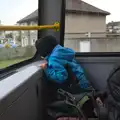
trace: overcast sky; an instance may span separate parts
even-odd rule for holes
[[[0,19],[2,22],[2,24],[7,24],[7,25],[11,24],[15,24],[17,21],[29,14],[38,8],[38,0],[0,0]]]
[[[112,21],[120,21],[120,0],[84,0],[84,1],[93,5],[99,8],[107,11],[111,13],[111,15],[107,16],[107,22]]]
[[[30,13],[37,9],[38,5],[38,0],[0,0],[0,19],[2,22],[2,24],[10,25],[11,24],[15,24],[16,22],[17,21],[24,17]],[[84,1],[89,3],[95,6],[107,11],[111,13],[112,14],[107,17],[107,22],[110,21],[120,21],[120,0],[84,0]]]

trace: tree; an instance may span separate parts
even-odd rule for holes
[[[9,33],[4,35],[6,36],[4,37],[9,38],[13,38],[13,34],[11,33]]]
[[[21,35],[17,35],[19,36],[16,36],[16,40],[20,42],[21,42]]]

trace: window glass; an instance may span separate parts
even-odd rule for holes
[[[118,0],[73,0],[66,0],[66,5],[68,10],[66,11],[65,28],[65,39],[64,43],[65,47],[67,47],[71,48],[77,52],[120,52],[120,16],[117,14],[119,14],[120,6],[119,8],[120,1]]]
[[[25,60],[33,57],[36,51],[34,44],[37,39],[37,31],[0,31],[0,69],[14,64]],[[0,21],[0,25],[13,25],[18,26],[18,25],[22,26],[31,25],[37,25],[36,15],[38,4],[38,0],[1,0],[0,9],[0,16],[1,14]]]

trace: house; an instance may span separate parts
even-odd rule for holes
[[[120,36],[120,21],[115,22],[111,21],[113,22],[109,22],[107,25],[107,32],[108,36],[113,36],[111,37],[116,36]]]
[[[72,39],[76,38],[97,37],[104,37],[106,36],[105,31],[106,33],[106,16],[110,14],[110,13],[100,9],[85,2],[80,0],[66,0],[66,11],[65,28],[65,45],[71,47],[76,50],[79,51],[80,46],[79,45],[78,47],[79,43]],[[37,25],[38,15],[38,10],[35,10],[35,11],[17,22],[18,24],[23,25]],[[29,44],[32,45],[37,38],[37,31],[26,32],[22,31],[22,41],[23,41],[23,38],[24,38],[24,42],[23,42],[22,43],[22,46],[25,46]]]

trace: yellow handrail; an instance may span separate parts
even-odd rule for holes
[[[53,24],[55,25],[48,25],[34,26],[0,26],[0,31],[10,31],[23,30],[37,30],[50,29],[54,29],[58,30],[60,28],[60,24],[58,23]]]

